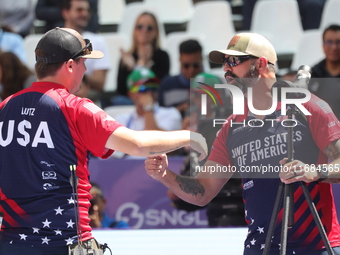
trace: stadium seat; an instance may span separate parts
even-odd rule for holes
[[[43,34],[28,34],[24,39],[24,45],[26,53],[27,59],[26,65],[32,70],[34,70],[35,62],[36,64],[35,53],[35,49],[37,45]]]
[[[320,29],[323,30],[328,26],[332,24],[336,24],[340,25],[340,17],[339,13],[340,7],[340,0],[327,0],[325,3],[324,8],[322,14],[320,25]]]
[[[278,55],[291,55],[296,53],[298,44],[302,35],[303,31],[298,5],[295,0],[258,0],[254,7],[250,31],[258,33],[266,37],[274,46]]]
[[[307,65],[311,67],[313,66],[324,58],[324,55],[322,43],[322,31],[320,30],[316,30],[312,29],[314,30],[308,30],[304,32],[302,37],[299,43],[298,44],[297,50],[293,57],[292,63],[290,67],[291,70],[298,70],[298,68],[302,65]]]
[[[214,49],[225,49],[228,43],[235,33],[235,29],[233,21],[231,7],[229,2],[225,1],[201,1],[203,2],[196,3],[194,7],[194,11],[192,19],[189,21],[186,32],[200,37],[203,44],[204,55],[207,56],[210,51]]]
[[[99,21],[101,25],[117,25],[121,22],[122,14],[126,6],[126,4],[125,0],[100,0],[98,4],[98,9]]]
[[[192,0],[161,0],[163,1],[157,0],[144,0],[144,3],[147,5],[153,6],[157,8],[159,12],[158,13],[160,20],[161,23],[166,24],[179,24],[188,22],[191,18],[193,14],[193,4]]]

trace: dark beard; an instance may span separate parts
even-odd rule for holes
[[[228,84],[228,81],[227,76],[228,76],[232,77],[235,81],[236,84],[232,84],[234,85],[242,90],[244,94],[246,91],[245,89],[244,91],[244,86],[241,84],[239,80],[240,80],[240,78],[232,72],[229,69],[227,72],[226,71],[224,76]]]
[[[229,70],[225,73],[224,77],[230,76],[234,78],[236,83],[235,85],[243,91],[243,93],[246,93],[248,87],[252,87],[253,85],[257,83],[259,74],[253,62],[248,72],[241,78],[239,77]]]

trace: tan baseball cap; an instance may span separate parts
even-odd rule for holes
[[[277,60],[277,56],[274,48],[272,44],[263,36],[259,34],[253,33],[239,33],[232,38],[228,45],[226,50],[214,50],[209,53],[209,57],[210,61],[215,63],[222,64],[225,57],[225,55],[240,56],[251,55],[257,57],[266,57],[271,64],[275,64]]]

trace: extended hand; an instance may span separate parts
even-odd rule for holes
[[[206,158],[208,153],[208,149],[207,145],[206,140],[201,134],[195,132],[191,132],[190,137],[191,135],[190,146],[191,148],[201,154],[199,156],[199,161],[201,161]]]
[[[161,178],[166,174],[166,170],[168,167],[168,160],[166,154],[164,154],[154,157],[148,157],[145,161],[145,168],[147,172],[152,178],[157,179]]]
[[[287,184],[293,183],[299,181],[303,181],[307,183],[311,182],[316,181],[319,179],[319,174],[316,168],[312,168],[311,165],[308,165],[298,160],[294,160],[288,163],[287,162],[288,158],[284,158],[284,159],[280,161],[280,164],[284,165],[280,174],[281,181]]]

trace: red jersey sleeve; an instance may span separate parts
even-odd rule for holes
[[[86,147],[93,155],[97,157],[106,158],[110,156],[114,151],[104,147],[109,137],[117,128],[122,126],[104,111],[89,100],[84,100],[78,105],[77,112],[77,128],[81,137],[83,143]]]
[[[340,139],[340,125],[339,121],[327,103],[314,95],[313,94],[310,101],[304,105],[311,114],[307,116],[308,121],[310,130],[311,133],[315,142],[321,151],[322,151],[333,141]]]

